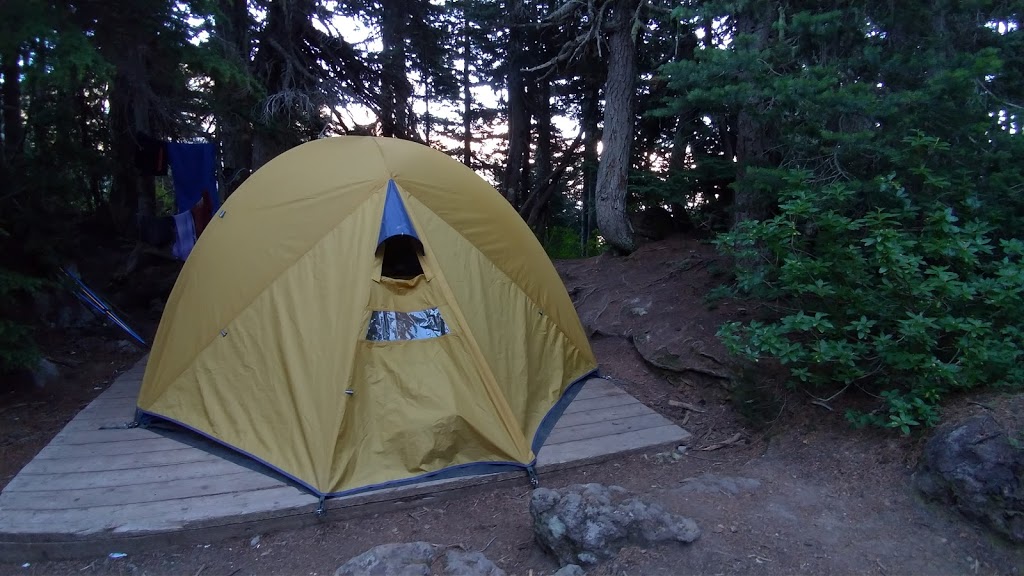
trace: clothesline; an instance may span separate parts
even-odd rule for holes
[[[165,176],[170,174],[174,189],[175,203],[175,215],[160,220],[160,226],[174,229],[172,252],[174,256],[182,260],[186,259],[196,241],[220,205],[217,186],[216,149],[212,143],[187,143],[163,141],[144,134],[139,134],[136,167],[141,174],[151,176]],[[163,237],[158,234],[150,236]]]

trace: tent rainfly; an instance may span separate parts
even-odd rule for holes
[[[174,286],[159,326],[138,399],[137,420],[142,423],[165,420],[185,427],[270,466],[324,498],[382,487],[517,467],[530,471],[547,435],[586,377],[598,369],[595,358],[565,287],[533,233],[502,196],[469,168],[440,152],[414,142],[374,137],[333,137],[309,142],[282,154],[254,173],[223,205],[199,239]]]

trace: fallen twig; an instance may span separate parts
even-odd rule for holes
[[[705,352],[701,351],[697,353],[701,356],[709,359],[721,366],[722,366],[726,365],[724,363],[714,356]]]
[[[823,401],[821,400],[815,399],[810,401],[811,404],[817,405],[822,407],[826,409],[831,412],[835,410]]]
[[[607,309],[611,302],[611,300],[608,300],[601,309],[594,317],[594,321],[592,321],[596,324],[599,320],[601,316]]]
[[[843,393],[849,388],[850,384],[846,384],[842,389],[827,398],[819,398],[812,394],[806,390],[803,391],[810,396],[815,400],[826,403],[831,401]]]
[[[673,400],[668,401],[669,406],[683,408],[688,411],[700,413],[705,413],[706,411],[690,403]]]
[[[700,449],[702,451],[711,451],[720,449],[729,446],[738,442],[742,439],[742,433],[736,433],[735,435],[723,441],[705,447]]]
[[[595,292],[598,288],[594,287],[590,289],[590,290],[580,297],[576,304],[577,309],[581,308],[587,298]]]
[[[717,460],[705,457],[702,457],[691,453],[691,451],[688,451],[683,454],[683,456],[692,458],[713,463],[714,464],[723,464],[730,461],[728,460]]]

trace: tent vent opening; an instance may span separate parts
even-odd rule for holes
[[[406,235],[396,235],[388,238],[382,243],[383,253],[383,260],[381,270],[381,276],[401,280],[409,280],[424,273],[419,258],[422,251],[422,246],[417,238]]]

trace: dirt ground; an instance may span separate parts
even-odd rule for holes
[[[886,576],[901,574],[1024,574],[1024,548],[1012,546],[952,514],[920,501],[908,483],[924,438],[905,438],[880,431],[853,431],[843,423],[843,407],[863,400],[838,398],[828,409],[811,403],[807,394],[782,390],[778,372],[770,367],[751,378],[761,384],[739,388],[709,374],[669,372],[651,367],[637,350],[634,327],[585,322],[597,327],[592,342],[604,373],[627,391],[695,434],[688,451],[680,460],[658,458],[656,449],[588,467],[541,477],[548,488],[589,481],[620,485],[698,522],[703,534],[694,544],[623,550],[617,559],[591,570],[589,574],[872,574]],[[558,568],[533,540],[528,505],[530,492],[525,477],[522,485],[489,490],[411,510],[360,518],[334,517],[310,527],[206,544],[170,547],[115,559],[105,556],[62,562],[0,564],[0,574],[172,574],[232,576],[254,574],[328,575],[348,559],[378,544],[422,540],[482,551],[511,575],[549,574]],[[570,289],[591,285],[609,308],[640,295],[650,296],[655,309],[671,311],[629,321],[650,322],[672,314],[704,343],[700,349],[715,357],[722,353],[711,339],[720,322],[748,314],[743,304],[722,302],[709,305],[704,296],[719,278],[711,248],[696,241],[677,239],[646,248],[628,258],[601,257],[558,265]],[[51,358],[85,358],[79,365],[63,367],[68,377],[49,389],[21,388],[0,396],[0,483],[4,484],[82,407],[140,355],[138,351],[120,344],[117,333],[98,328],[71,343],[49,343]],[[959,415],[992,408],[1000,417],[1013,417],[1004,396],[991,393],[955,401],[947,412]],[[696,270],[675,264],[682,259],[706,261]]]

